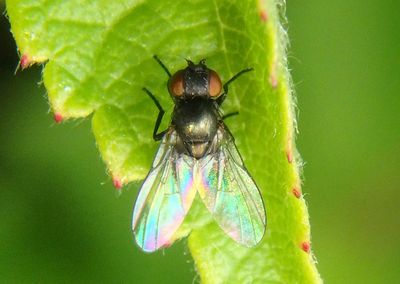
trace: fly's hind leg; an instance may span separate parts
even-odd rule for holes
[[[153,138],[156,142],[157,141],[161,140],[164,135],[167,131],[168,129],[163,131],[159,133],[157,133],[163,117],[165,113],[165,112],[161,105],[154,95],[146,88],[144,86],[143,90],[153,101],[157,107],[159,111],[156,122],[154,127],[153,134]]]
[[[229,84],[233,82],[235,80],[240,76],[243,75],[243,74],[254,70],[253,68],[247,68],[242,70],[236,74],[223,85],[223,94],[218,97],[217,100],[216,99],[218,105],[221,105],[225,99],[228,93],[228,88]]]

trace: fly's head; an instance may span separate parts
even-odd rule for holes
[[[204,59],[197,64],[187,59],[188,66],[184,69],[177,71],[170,79],[168,83],[168,88],[170,93],[174,98],[182,100],[187,100],[196,98],[215,99],[221,95],[222,85],[219,75],[215,71],[208,68],[205,63]]]

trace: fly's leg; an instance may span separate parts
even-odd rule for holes
[[[165,113],[165,112],[161,105],[154,95],[146,88],[142,88],[153,101],[157,107],[159,111],[153,132],[153,138],[156,142],[157,141],[161,140],[164,135],[167,131],[168,129],[163,131],[159,133],[157,133],[163,117]],[[153,55],[153,57],[166,73],[167,73],[168,77],[172,77],[170,72],[164,63],[159,59],[157,55]]]
[[[233,112],[226,114],[222,116],[222,120],[226,120],[224,119],[240,114],[238,113],[240,112],[237,111]]]
[[[159,133],[157,133],[163,117],[165,113],[165,112],[161,105],[154,95],[146,88],[143,88],[143,90],[153,101],[157,107],[159,111],[157,119],[154,127],[153,134],[153,138],[156,142],[157,141],[161,140],[164,135],[167,131],[168,129],[163,131]]]
[[[171,74],[170,72],[166,66],[157,56],[158,55],[153,55],[153,57],[158,63],[167,74],[169,78],[170,76],[171,78]]]
[[[247,68],[245,69],[244,69],[239,72],[230,79],[223,85],[223,89],[224,91],[222,95],[218,97],[217,101],[216,99],[218,105],[221,105],[225,99],[228,93],[228,88],[229,84],[233,82],[235,80],[240,76],[243,74],[255,70],[252,68]]]

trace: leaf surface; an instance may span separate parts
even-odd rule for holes
[[[45,63],[43,79],[52,109],[58,120],[92,116],[93,130],[100,153],[117,185],[142,180],[150,168],[158,144],[152,140],[152,132],[157,114],[157,108],[141,89],[145,86],[152,91],[167,111],[161,128],[166,128],[173,105],[166,88],[167,75],[151,57],[156,53],[172,72],[185,67],[185,58],[197,61],[206,57],[208,66],[218,72],[224,82],[246,67],[253,67],[255,71],[241,77],[231,85],[229,95],[223,106],[225,113],[239,111],[240,115],[226,120],[235,137],[236,143],[248,169],[260,187],[266,205],[268,222],[266,234],[260,246],[250,249],[239,246],[227,237],[212,220],[198,198],[176,238],[189,234],[188,245],[203,283],[320,283],[312,255],[309,251],[310,236],[307,210],[301,195],[298,160],[294,144],[294,123],[293,106],[285,53],[285,34],[279,22],[279,12],[284,7],[280,1],[169,1],[52,1],[10,0],[5,3],[21,56],[22,68],[34,63]]]

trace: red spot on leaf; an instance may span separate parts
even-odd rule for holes
[[[121,181],[117,178],[113,178],[113,184],[115,188],[119,190],[120,189],[121,189],[123,185]]]
[[[63,116],[59,113],[55,113],[54,115],[54,119],[56,123],[61,123],[63,120]]]
[[[307,241],[306,241],[302,243],[301,246],[302,250],[307,253],[311,252],[310,251],[310,243]]]
[[[263,22],[267,22],[268,20],[268,14],[266,10],[261,10],[260,15],[260,17]]]
[[[166,248],[170,247],[173,243],[173,242],[174,241],[171,240],[167,241],[163,246],[162,244],[162,248]]]
[[[278,81],[276,77],[276,74],[274,73],[272,73],[269,78],[269,81],[271,85],[274,89],[278,86]]]
[[[28,68],[32,63],[29,58],[28,55],[24,54],[23,54],[20,59],[20,65],[22,69]]]
[[[293,191],[293,193],[296,198],[300,198],[301,196],[301,192],[297,187],[293,188],[292,193]]]
[[[293,156],[291,150],[288,150],[286,154],[287,155],[287,159],[289,163],[292,163],[293,159]]]

